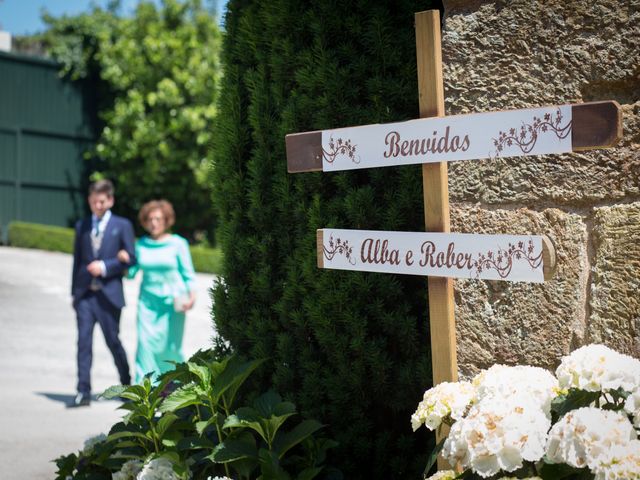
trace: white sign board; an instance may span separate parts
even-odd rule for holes
[[[572,109],[570,105],[549,107],[421,119],[389,124],[378,124],[359,127],[343,128],[322,131],[322,171],[331,171],[399,165],[464,160],[571,152]]]
[[[486,235],[439,233],[393,232],[334,229],[318,229],[318,264],[320,268],[345,270],[477,279],[540,282],[545,281],[545,271],[552,270],[553,265],[544,265],[553,255],[546,255],[550,246],[546,237],[526,235]]]

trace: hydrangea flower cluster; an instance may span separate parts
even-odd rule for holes
[[[123,464],[119,472],[114,473],[112,476],[112,480],[135,480],[142,469],[143,465],[142,461],[138,459],[134,459],[128,461]]]
[[[452,464],[459,464],[466,468],[470,467],[483,477],[489,477],[501,471],[511,472],[521,467],[524,460],[535,462],[541,458],[545,449],[546,434],[551,422],[544,414],[541,409],[530,404],[523,407],[514,401],[506,403],[489,403],[475,406],[464,420],[454,424],[442,452],[444,457]]]
[[[543,480],[541,477],[536,476],[532,477],[526,477],[523,479],[520,480]],[[519,480],[517,477],[501,477],[497,480]]]
[[[617,352],[602,345],[595,344],[579,348],[563,359],[561,364],[555,372],[561,387],[566,389],[574,388],[592,392],[622,389],[628,392],[636,390],[640,384],[640,360]]]
[[[454,424],[444,444],[442,453],[451,465],[459,465],[463,468],[470,468],[483,477],[489,477],[502,471],[511,472],[521,467],[524,461],[536,462],[544,455],[546,436],[551,424],[550,416],[544,409],[550,401],[546,395],[534,395],[533,389],[537,394],[542,390],[539,386],[535,386],[518,372],[518,367],[507,367],[502,365],[484,372],[472,382],[476,387],[475,403],[464,418]],[[514,388],[500,388],[502,382],[511,381]],[[548,385],[555,384],[545,379]],[[545,378],[542,373],[538,377]]]
[[[640,440],[633,440],[625,445],[615,445],[601,457],[600,464],[595,467],[595,480],[621,480],[636,479],[640,478]]]
[[[577,350],[563,359],[555,375],[537,367],[496,365],[479,373],[472,381],[443,384],[427,391],[411,419],[414,430],[424,423],[431,431],[447,420],[453,424],[440,453],[458,472],[471,471],[484,478],[518,471],[518,477],[503,476],[504,480],[520,478],[540,479],[540,467],[556,463],[577,469],[588,469],[592,478],[599,480],[640,480],[640,443],[636,429],[640,429],[640,361],[600,345],[590,345]],[[449,470],[433,475],[429,480],[456,478]],[[602,392],[600,398],[594,402],[593,392]]]
[[[88,455],[92,453],[96,445],[100,443],[105,441],[108,437],[103,433],[95,436],[87,439],[84,443],[82,453],[84,455]]]
[[[460,420],[463,416],[467,408],[475,395],[475,390],[470,382],[443,382],[424,393],[423,399],[419,404],[416,412],[412,415],[411,420],[413,431],[415,431],[423,424],[432,431],[440,426],[449,417],[454,420]]]
[[[174,473],[172,462],[166,458],[160,457],[152,460],[146,463],[136,478],[136,480],[179,480],[178,476]]]
[[[507,366],[497,364],[479,373],[472,381],[476,389],[476,402],[485,399],[495,398],[499,399],[526,396],[541,407],[545,413],[549,416],[551,401],[557,396],[559,387],[557,379],[548,371],[538,367],[526,366]]]
[[[549,460],[554,463],[564,463],[579,468],[588,466],[592,471],[602,463],[602,459],[612,447],[623,446],[636,439],[637,435],[626,415],[613,411],[603,410],[593,407],[584,407],[569,412],[560,419],[550,430],[547,448],[547,455]]]
[[[630,394],[627,398],[625,402],[624,408],[627,413],[633,418],[633,423],[636,428],[640,428],[640,389],[636,389],[635,391]]]
[[[455,480],[458,474],[453,470],[444,470],[436,473],[428,478],[428,480]]]

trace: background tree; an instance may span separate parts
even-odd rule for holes
[[[254,358],[271,358],[271,371],[263,375],[257,391],[271,384],[305,411],[328,424],[331,436],[340,442],[334,458],[349,479],[419,478],[424,466],[429,438],[411,432],[410,415],[431,379],[425,282],[424,278],[341,271],[321,271],[316,268],[315,230],[322,227],[420,231],[424,228],[420,167],[412,166],[333,173],[287,174],[284,137],[288,133],[379,122],[399,121],[418,117],[414,13],[434,7],[431,2],[370,0],[353,2],[277,0],[231,0],[228,5],[223,60],[225,67],[214,156],[214,202],[219,210],[222,246],[226,260],[224,280],[215,287],[214,318],[219,332],[236,351]]]
[[[101,167],[96,176],[112,178],[116,183],[118,200],[116,210],[134,219],[140,206],[149,199],[163,197],[174,203],[177,217],[175,230],[190,238],[206,232],[211,240],[215,221],[210,199],[211,189],[207,179],[208,162],[207,157],[212,139],[212,127],[216,112],[215,104],[221,69],[219,62],[220,33],[216,20],[199,0],[164,0],[159,8],[149,1],[140,1],[132,17],[118,17],[119,2],[113,2],[106,11],[95,7],[91,13],[57,19],[47,15],[45,19],[50,27],[44,38],[52,56],[63,63],[65,72],[75,78],[91,78],[96,84],[100,115],[99,136],[95,152],[101,161]]]

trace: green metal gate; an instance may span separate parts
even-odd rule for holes
[[[94,96],[90,85],[59,78],[59,64],[48,60],[0,52],[0,228],[6,244],[7,223],[17,220],[63,226],[69,226],[86,212],[85,194],[90,163],[84,160],[84,153],[93,145],[96,114]]]

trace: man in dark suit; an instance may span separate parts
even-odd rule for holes
[[[90,405],[91,391],[90,373],[92,361],[92,348],[93,330],[96,322],[100,325],[107,345],[111,352],[122,384],[130,384],[131,379],[126,354],[119,338],[119,325],[121,310],[125,303],[122,282],[123,272],[136,262],[134,248],[135,239],[132,225],[129,220],[112,214],[111,209],[114,203],[114,186],[109,180],[101,180],[92,184],[89,189],[88,201],[92,215],[76,223],[75,230],[74,256],[72,280],[73,305],[76,312],[78,331],[78,343],[77,358],[78,374],[77,395],[70,406],[75,407]],[[119,262],[117,255],[119,250],[124,250],[128,253],[130,260],[127,264]]]

